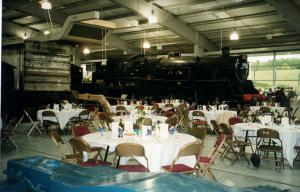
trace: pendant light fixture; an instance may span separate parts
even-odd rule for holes
[[[28,37],[26,33],[25,32],[23,38],[22,36],[23,40],[29,39],[28,38]]]
[[[153,4],[152,2],[151,4],[151,13],[148,19],[148,23],[153,24],[157,23],[157,18],[154,13]]]
[[[234,20],[235,25],[235,29],[234,30],[230,35],[230,40],[239,40],[239,35],[236,30],[236,21]]]
[[[83,49],[83,54],[86,55],[90,54],[90,49],[86,47]]]
[[[39,2],[41,4],[41,8],[47,10],[48,10],[52,9],[52,5],[51,2],[50,2],[47,0],[43,0]]]
[[[149,42],[146,40],[144,40],[143,45],[144,50],[145,49],[149,49],[151,47]]]

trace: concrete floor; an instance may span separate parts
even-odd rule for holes
[[[283,170],[279,171],[272,167],[273,164],[267,162],[263,162],[260,168],[256,169],[251,165],[249,165],[243,158],[239,160],[232,166],[230,161],[226,159],[222,162],[218,157],[212,168],[212,171],[217,178],[219,182],[229,186],[248,187],[261,185],[264,186],[266,185],[273,186],[283,189],[288,189],[289,191],[300,192],[300,162],[296,162],[292,170],[285,160],[285,167]],[[21,124],[14,136],[15,141],[19,145],[18,149],[13,149],[8,150],[2,146],[1,157],[1,166],[0,181],[7,177],[2,173],[6,166],[6,162],[11,159],[39,155],[45,156],[50,158],[61,159],[51,139],[46,136],[37,136],[39,135],[26,136],[25,132],[28,128],[28,124]],[[208,154],[215,140],[215,136],[208,135],[205,139],[204,146],[203,155]],[[63,136],[63,139],[68,143],[70,136]],[[114,155],[109,155],[108,161],[112,162]]]

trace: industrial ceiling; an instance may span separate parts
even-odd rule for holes
[[[3,45],[20,40],[25,35],[32,39],[54,40],[55,33],[62,33],[63,27],[67,27],[66,20],[72,20],[72,28],[68,30],[68,34],[60,36],[60,40],[66,40],[73,43],[81,48],[88,46],[94,54],[93,58],[102,57],[100,52],[105,49],[107,54],[138,53],[142,53],[141,45],[145,39],[150,42],[151,47],[146,53],[155,54],[165,54],[171,51],[179,51],[183,53],[193,53],[196,45],[206,52],[219,50],[224,46],[228,46],[232,49],[240,49],[283,46],[300,46],[300,40],[300,0],[152,0],[49,0],[52,4],[52,9],[48,11],[41,9],[40,0],[4,0],[2,9],[3,31]],[[76,19],[87,13],[99,13],[98,19],[117,24],[112,28],[105,28],[95,25],[89,26]],[[235,41],[228,40],[233,29],[239,33],[239,40]],[[148,17],[152,14],[157,17],[157,23],[148,24]],[[50,29],[50,34],[47,38],[43,38],[43,32]]]

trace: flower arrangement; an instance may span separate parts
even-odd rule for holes
[[[139,114],[140,114],[141,117],[143,117],[145,113],[144,111],[145,107],[142,105],[140,105],[135,108],[137,109]]]

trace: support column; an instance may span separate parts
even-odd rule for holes
[[[81,59],[80,50],[78,46],[75,46],[72,51],[73,59],[73,64],[80,67],[81,65]]]
[[[204,38],[202,36],[201,37],[197,31],[196,36],[196,42],[198,43],[194,44],[194,56],[197,57],[195,56],[203,57],[204,53]]]

